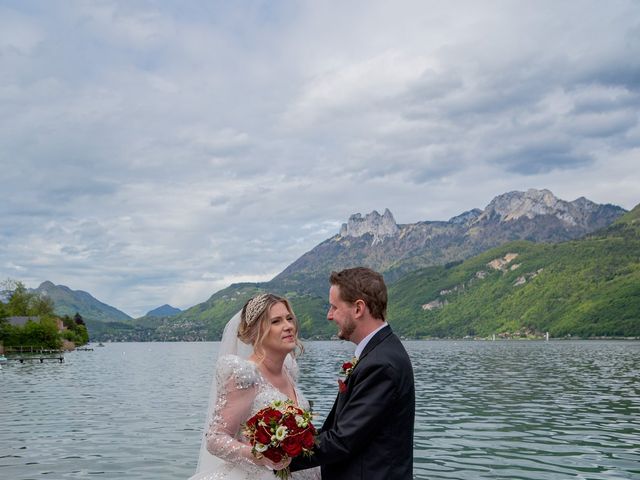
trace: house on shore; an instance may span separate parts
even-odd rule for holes
[[[10,317],[6,317],[6,319],[10,325],[20,327],[24,327],[28,321],[32,321],[38,323],[40,322],[40,316],[12,316]],[[65,329],[64,325],[62,320],[58,318],[53,318],[56,324],[59,332]]]
[[[41,320],[39,316],[13,316],[9,317],[4,318],[11,326],[24,328],[25,325],[30,321],[37,323]],[[54,321],[57,327],[58,332],[61,332],[66,329],[62,320],[58,318],[53,318]],[[72,350],[75,346],[73,343],[63,339],[63,348],[67,350]],[[5,348],[1,341],[0,344],[0,354],[5,354]]]

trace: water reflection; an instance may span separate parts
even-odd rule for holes
[[[640,343],[634,342],[405,342],[414,366],[416,385],[415,478],[480,479],[485,478],[532,479],[557,479],[572,478],[595,479],[630,478],[640,474]],[[319,413],[326,416],[336,391],[338,365],[352,354],[354,348],[343,342],[314,342],[301,361],[305,391],[314,401]]]
[[[418,478],[470,479],[474,478],[545,479],[584,478],[595,479],[628,478],[640,472],[640,419],[638,343],[595,342],[409,342],[407,346],[413,360],[419,399],[417,403],[416,472]]]
[[[413,362],[416,380],[415,477],[423,479],[625,479],[640,478],[640,342],[438,342],[405,342]],[[189,477],[195,467],[217,347],[217,343],[110,344],[93,352],[68,353],[64,364],[28,364],[4,366],[0,373],[2,404],[0,411],[0,478],[21,480],[42,478],[177,479]],[[314,404],[319,424],[326,417],[337,392],[338,371],[341,363],[352,356],[355,347],[347,342],[310,342],[300,362],[301,387]]]

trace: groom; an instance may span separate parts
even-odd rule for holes
[[[415,394],[413,372],[408,354],[385,320],[387,301],[387,290],[382,275],[367,268],[359,267],[331,273],[330,283],[328,320],[334,322],[338,329],[338,337],[356,343],[355,366],[343,365],[343,375],[339,385],[339,393],[318,437],[318,443],[311,458],[298,457],[290,464],[293,471],[320,465],[323,479],[368,479],[412,479],[413,451],[413,436],[415,409]]]

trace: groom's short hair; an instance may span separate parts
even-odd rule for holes
[[[374,319],[385,320],[387,304],[387,288],[382,275],[368,268],[362,267],[356,267],[343,270],[339,272],[332,272],[330,276],[330,284],[340,287],[340,297],[343,301],[354,303],[359,299],[364,301]]]

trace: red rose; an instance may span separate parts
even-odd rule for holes
[[[290,457],[295,457],[299,455],[302,451],[302,445],[298,441],[297,437],[286,437],[282,443],[282,448],[286,454]]]
[[[358,363],[358,359],[354,357],[354,358],[349,361],[344,362],[342,365],[340,372],[341,375],[350,376],[353,370],[357,364]]]
[[[314,437],[313,433],[310,428],[304,432],[304,433],[301,440],[302,444],[302,446],[306,449],[311,449],[314,445]]]
[[[252,453],[259,458],[263,456],[275,463],[281,462],[284,457],[296,457],[311,450],[315,442],[316,430],[309,420],[311,413],[297,407],[290,402],[274,402],[268,407],[261,410],[253,417],[247,421],[244,432],[253,448]],[[282,442],[273,442],[277,445],[271,444],[274,433],[279,428],[287,430]],[[306,427],[298,426],[295,418],[299,415],[308,423]],[[288,469],[284,469],[282,475],[275,475],[281,478],[288,478]],[[265,445],[266,449],[260,448],[256,449],[257,444]],[[261,452],[258,450],[266,450]]]
[[[282,417],[282,413],[276,410],[272,410],[265,413],[264,418],[265,422],[269,425],[273,422],[278,423],[279,421]]]
[[[291,433],[293,433],[298,429],[297,424],[297,423],[294,416],[290,415],[291,416],[287,416],[283,422],[283,423]]]
[[[264,456],[269,459],[275,463],[277,463],[281,461],[283,457],[283,454],[281,450],[276,448],[270,448],[263,452]]]
[[[271,433],[267,427],[262,426],[258,426],[255,436],[256,441],[264,445],[266,445],[270,443],[271,439]]]
[[[246,425],[249,429],[253,430],[256,426],[257,422],[257,415],[252,417],[248,420],[247,419]]]

